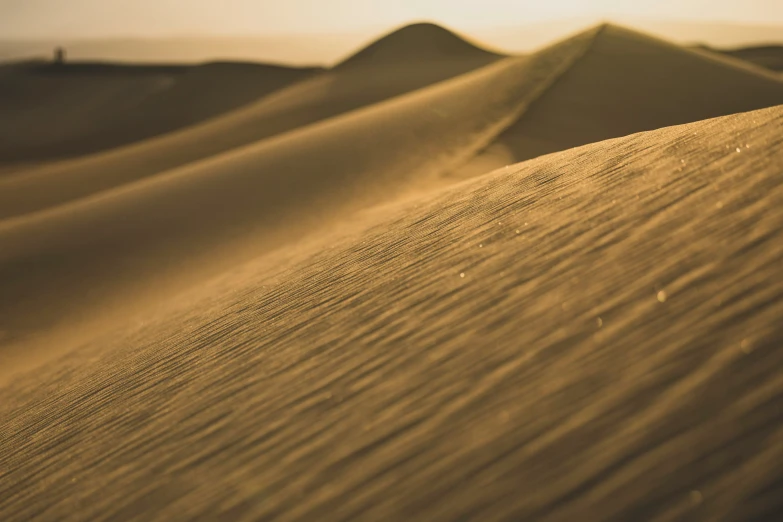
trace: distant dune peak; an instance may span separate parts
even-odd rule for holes
[[[427,22],[420,22],[407,25],[391,32],[370,44],[340,63],[337,67],[343,67],[372,62],[385,63],[457,58],[464,59],[473,57],[490,60],[499,58],[501,55],[482,48],[470,42],[461,36],[439,25]]]
[[[499,139],[518,161],[569,148],[644,131],[783,104],[783,82],[773,75],[735,61],[685,48],[641,32],[611,23],[603,23],[593,28],[590,42],[584,53]]]
[[[630,38],[636,40],[642,39],[643,40],[647,39],[665,42],[665,40],[661,40],[655,37],[638,30],[631,28],[609,21],[604,21],[592,27],[594,34],[594,39],[611,40],[617,40],[625,38]],[[666,42],[668,46],[670,42]]]

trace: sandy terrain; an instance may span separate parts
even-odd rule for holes
[[[599,26],[525,56],[499,56],[431,24],[418,24],[390,33],[327,71],[228,64],[197,67],[93,68],[14,91],[43,112],[18,110],[30,125],[16,136],[35,150],[35,117],[87,103],[96,113],[63,141],[52,128],[42,129],[40,153],[25,158],[46,163],[0,172],[0,520],[776,520],[782,513],[783,418],[780,413],[783,326],[783,79],[756,66],[677,46],[614,26]],[[60,161],[46,154],[87,146],[106,150]],[[126,87],[140,96],[125,114],[112,103]],[[216,97],[197,110],[189,109],[206,92]],[[111,137],[129,139],[112,149]]]
[[[384,101],[466,72],[498,60],[500,56],[475,50],[451,34],[451,44],[458,56],[443,60],[439,52],[406,62],[385,52],[386,59],[376,61],[357,56],[332,70],[282,89],[244,108],[155,139],[54,165],[10,179],[0,179],[0,217],[37,210],[142,178],[152,176],[173,168],[207,158],[330,118]],[[372,48],[386,48],[401,44],[403,57],[410,54],[405,44],[410,32],[417,33],[421,26],[413,26],[387,36],[387,46],[378,41]],[[425,29],[442,46],[443,30],[426,24]],[[459,59],[460,52],[466,56],[464,61]]]
[[[138,141],[195,124],[245,105],[298,80],[308,77],[319,70],[236,63],[213,63],[197,66],[121,66],[97,63],[80,63],[59,65],[32,62],[0,66],[0,109],[4,116],[0,125],[0,162],[6,163],[53,159],[90,153]]]
[[[559,150],[642,131],[750,110],[783,103],[780,90],[782,77],[745,66],[742,62],[722,60],[716,56],[680,47],[615,26],[606,25],[594,38],[585,55],[514,124],[503,133],[484,154],[504,159],[490,166],[497,168],[509,162],[521,161]]]

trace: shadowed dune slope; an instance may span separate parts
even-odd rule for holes
[[[45,159],[51,157],[48,150],[59,141],[73,135],[83,135],[103,125],[110,125],[116,117],[171,87],[185,71],[185,67],[130,67],[96,64],[76,64],[57,67],[51,64],[33,63],[19,63],[0,67],[0,163],[26,159]],[[35,158],[34,146],[41,150],[41,158]]]
[[[767,46],[750,47],[731,50],[718,50],[717,52],[736,58],[742,59],[763,67],[779,72],[783,72],[783,45],[771,45]]]
[[[783,324],[783,106],[615,139],[539,158],[459,185],[406,206],[356,238],[343,240],[269,281],[262,265],[197,302],[131,331],[118,331],[0,390],[0,454],[5,480],[0,481],[0,519],[114,520],[340,520],[737,521],[778,520],[783,509],[783,417]]]
[[[290,131],[407,93],[469,72],[498,60],[500,56],[480,51],[452,60],[443,60],[423,48],[418,51],[432,59],[414,59],[415,53],[408,49],[404,28],[375,43],[401,60],[397,64],[371,60],[363,60],[298,82],[239,110],[196,126],[151,140],[105,153],[37,169],[12,178],[0,179],[0,218],[38,210],[107,189],[279,134]],[[390,52],[400,46],[400,53]]]
[[[111,314],[120,318],[150,302],[156,302],[202,279],[207,275],[324,229],[354,212],[434,182],[492,141],[584,51],[592,33],[588,32],[528,57],[510,58],[458,78],[286,134],[154,176],[150,178],[45,211],[0,221],[0,279],[5,285],[0,297],[0,330],[5,331],[5,340],[0,340],[0,366],[12,367],[4,357],[16,353],[29,354],[26,338],[59,328],[89,332],[83,321],[99,322]]]
[[[519,161],[589,143],[648,130],[777,105],[783,103],[783,79],[756,68],[745,67],[740,62],[681,47],[617,26],[606,25],[597,33],[589,51],[513,125],[476,161],[483,160],[482,168],[502,166],[513,160]]]
[[[196,66],[120,66],[96,63],[70,63],[62,65],[30,63],[0,67],[0,112],[3,116],[0,126],[0,163],[48,160],[91,153],[130,143],[192,125],[250,103],[284,86],[313,75],[319,69],[303,69],[257,64],[229,63],[212,63]]]

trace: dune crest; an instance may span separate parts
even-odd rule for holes
[[[596,33],[589,50],[509,128],[505,131],[491,147],[476,159],[484,169],[501,167],[510,161],[522,161],[542,155],[590,143],[643,131],[783,104],[783,78],[742,64],[681,47],[640,33],[610,24],[603,24]]]
[[[371,64],[375,66],[388,66],[402,63],[459,60],[473,60],[487,62],[500,58],[502,55],[483,49],[441,26],[430,23],[417,23],[404,26],[378,39],[336,65],[337,70]]]

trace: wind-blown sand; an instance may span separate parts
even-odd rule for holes
[[[169,99],[182,104],[145,130],[180,122],[172,132],[100,153],[6,173],[0,179],[0,519],[471,520],[774,520],[783,508],[779,466],[783,453],[779,407],[783,301],[783,80],[758,68],[677,47],[613,26],[600,26],[527,56],[506,57],[483,50],[437,26],[419,23],[387,35],[328,71],[299,71],[304,76],[255,100],[228,96],[187,123],[187,103],[221,83],[208,74]]]

